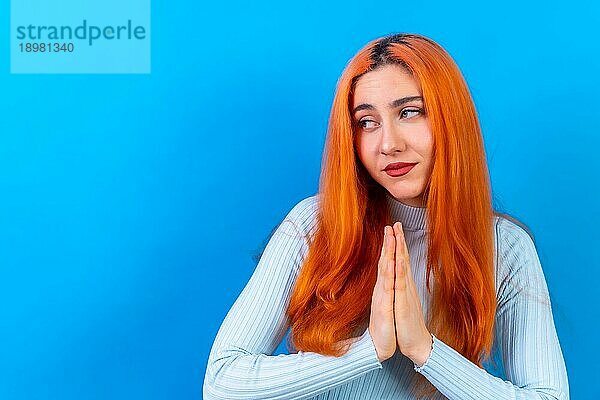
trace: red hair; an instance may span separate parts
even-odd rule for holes
[[[359,335],[368,327],[373,292],[385,225],[393,223],[386,207],[385,189],[372,179],[359,160],[353,144],[353,127],[350,110],[354,86],[360,76],[383,65],[394,63],[402,66],[419,82],[433,137],[433,167],[424,194],[428,227],[427,272],[427,288],[430,292],[429,279],[433,273],[434,286],[427,328],[440,339],[481,367],[482,357],[490,358],[493,340],[496,299],[494,272],[494,255],[493,208],[484,145],[476,110],[465,80],[450,55],[434,41],[417,34],[396,34],[371,41],[350,60],[338,81],[330,115],[319,185],[319,204],[316,229],[293,290],[287,312],[291,325],[291,341],[296,349],[337,356],[346,352],[339,342]],[[424,379],[418,383],[422,389],[436,389]]]

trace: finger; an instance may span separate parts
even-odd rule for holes
[[[401,252],[403,255],[408,256],[408,250],[406,246],[403,228],[401,222],[396,222],[394,225],[394,233],[396,237],[400,242],[397,247],[396,250]]]
[[[409,253],[404,234],[403,228],[401,223],[398,223],[397,232],[395,235],[397,237],[396,241],[400,243],[397,246],[396,251],[400,251],[403,256],[405,260],[405,265],[406,273],[412,280],[412,273]]]
[[[378,278],[377,283],[386,291],[393,291],[393,285],[394,275],[393,265],[391,265],[392,260],[390,256],[393,240],[393,229],[392,229],[386,225],[384,228],[384,235],[378,268]]]
[[[395,258],[394,256],[395,264],[395,274],[394,287],[398,290],[405,290],[407,284],[406,277],[406,271],[404,257],[401,250],[401,243],[396,236],[397,236],[396,232],[400,223],[396,222],[393,226],[394,233],[395,239]]]
[[[385,261],[387,248],[386,244],[388,240],[388,233],[387,226],[385,226],[384,229],[384,236],[382,242],[382,246],[378,263],[378,277],[383,275],[385,268]]]
[[[387,238],[386,249],[386,257],[388,261],[392,260],[393,261],[394,260],[395,248],[395,238],[394,234],[393,227],[386,225]]]
[[[397,242],[401,242],[401,245],[404,262],[406,282],[409,289],[412,293],[415,298],[418,298],[418,295],[412,272],[412,270],[409,253],[403,230],[401,223],[399,222],[396,237],[397,235]]]
[[[400,236],[399,232],[402,232],[402,224],[399,222],[395,222],[393,226],[395,241],[395,255],[396,263],[398,264],[401,260],[405,258],[404,250],[402,241],[402,237]],[[402,272],[406,273],[405,268],[402,268],[405,270]]]

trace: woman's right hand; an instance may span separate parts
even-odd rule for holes
[[[396,350],[397,344],[395,332],[394,304],[395,256],[395,241],[393,229],[386,225],[384,229],[384,237],[380,259],[379,258],[377,280],[374,289],[372,299],[370,319],[368,330],[373,340],[377,353],[378,358],[380,362],[392,357]]]

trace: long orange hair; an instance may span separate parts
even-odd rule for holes
[[[316,229],[293,290],[287,312],[291,325],[291,341],[296,349],[328,355],[340,356],[348,350],[339,343],[361,334],[368,325],[372,297],[385,226],[393,223],[386,207],[385,190],[372,179],[359,160],[354,147],[350,105],[356,80],[365,73],[386,64],[395,63],[401,65],[420,83],[426,113],[430,121],[433,138],[433,168],[424,193],[428,225],[427,288],[430,292],[429,279],[433,273],[434,284],[427,325],[430,332],[481,367],[482,358],[490,358],[493,340],[496,299],[493,258],[494,254],[493,210],[490,185],[482,135],[474,104],[463,76],[451,57],[442,47],[430,39],[416,34],[395,34],[371,41],[350,60],[338,81],[330,115],[319,184],[319,204]],[[435,388],[424,379],[419,383],[421,395]]]

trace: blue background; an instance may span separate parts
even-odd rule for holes
[[[599,293],[598,184],[598,119],[600,11],[591,1],[504,2],[488,7],[478,2],[338,2],[283,5],[278,2],[225,3],[186,1],[176,3],[152,2],[152,74],[141,75],[10,75],[8,4],[1,9],[0,68],[0,399],[200,399],[208,352],[222,320],[253,272],[255,260],[271,230],[299,200],[316,193],[327,121],[337,79],[349,58],[369,40],[395,31],[426,34],[446,48],[460,66],[471,89],[481,121],[497,207],[524,221],[533,230],[551,294],[555,320],[567,364],[572,399],[590,399],[598,396],[595,342],[599,320],[596,306]]]

